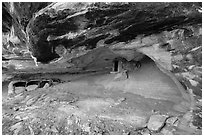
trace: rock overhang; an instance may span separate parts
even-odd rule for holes
[[[27,27],[27,33],[29,37],[29,46],[34,56],[41,62],[47,63],[55,58],[59,58],[59,56],[53,49],[61,44],[70,51],[82,46],[84,46],[86,50],[91,50],[100,46],[113,47],[110,45],[117,45],[124,42],[126,46],[132,45],[132,41],[142,38],[144,43],[139,46],[151,46],[154,44],[150,41],[160,44],[166,44],[164,38],[156,36],[156,41],[150,37],[155,34],[158,34],[166,32],[168,33],[176,29],[182,29],[186,26],[201,23],[201,14],[198,10],[200,7],[199,3],[191,3],[187,4],[181,3],[65,3],[67,4],[59,3],[52,3],[52,4],[38,12],[30,22]],[[143,38],[147,37],[147,41]]]

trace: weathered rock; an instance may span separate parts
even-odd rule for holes
[[[172,129],[168,127],[163,127],[165,128],[162,128],[160,132],[165,135],[174,135],[174,133],[173,133],[175,130],[176,129]]]
[[[194,80],[190,80],[188,81],[192,84],[191,85],[196,87],[199,83]]]
[[[186,57],[189,61],[193,60],[193,58],[192,54],[187,54]]]
[[[161,115],[152,115],[149,120],[148,123],[147,127],[148,127],[149,130],[155,131],[159,131],[164,125],[167,118],[167,116]]]
[[[11,126],[10,129],[10,130],[14,132],[13,134],[16,135],[18,135],[19,131],[21,130],[23,126],[22,127],[22,122],[20,122],[16,123],[16,124]]]
[[[41,96],[37,96],[33,97],[27,100],[26,105],[29,106],[33,105],[40,97]]]
[[[9,83],[8,88],[8,96],[11,96],[15,94],[15,87],[13,86],[14,82],[13,81]]]
[[[146,127],[142,132],[141,134],[144,135],[151,135],[151,133]]]
[[[171,117],[167,119],[166,122],[168,124],[172,125],[173,126],[177,126],[178,124],[178,118],[176,117]]]
[[[26,90],[25,87],[26,82],[24,81],[11,81],[8,86],[8,96],[10,96],[10,97],[14,95],[18,94]]]
[[[45,88],[51,87],[50,86],[50,84],[48,83],[44,83],[46,84],[42,87]]]
[[[194,67],[192,71],[192,72],[200,77],[202,76],[202,68],[200,67]]]
[[[38,85],[30,85],[26,87],[26,90],[29,91],[37,89]]]
[[[190,111],[185,114],[184,115],[180,121],[179,122],[178,127],[177,125],[178,129],[180,129],[187,132],[189,134],[194,134],[197,130],[197,128],[192,124],[193,118],[193,113]]]
[[[180,53],[180,55],[177,55],[173,56],[172,60],[176,61],[180,61],[184,58],[183,57]]]
[[[15,87],[15,93],[18,94],[23,92],[27,90],[26,89],[25,87]]]
[[[199,4],[195,3],[184,4],[180,3],[160,3],[156,4],[150,3],[79,3],[54,3],[35,14],[35,15],[31,20],[27,28],[27,32],[29,37],[30,48],[33,54],[33,56],[37,57],[38,61],[45,62],[49,62],[49,61],[59,57],[53,49],[58,45],[62,44],[68,49],[72,49],[77,48],[81,46],[87,45],[86,48],[88,49],[92,49],[96,48],[98,41],[104,40],[103,44],[111,44],[117,42],[127,42],[132,40],[136,38],[136,36],[145,34],[147,35],[169,29],[172,30],[173,28],[181,26],[190,22],[196,23],[201,21],[201,17],[199,12],[194,9],[195,8],[199,8]],[[163,43],[163,41],[154,37],[150,39],[145,39],[141,42],[146,45],[150,44]],[[186,10],[192,11],[186,14]],[[176,8],[178,12],[173,12]],[[194,8],[190,5],[196,5]],[[147,10],[144,13],[144,9],[149,9]],[[190,15],[193,14],[194,16]]]
[[[156,45],[152,45],[151,47],[143,47],[139,49],[138,50],[144,54],[148,56],[153,60],[163,67],[164,68],[168,70],[172,70],[171,61],[171,54],[163,49],[160,49],[158,44],[154,44]]]

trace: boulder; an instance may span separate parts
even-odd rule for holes
[[[170,127],[165,127],[163,128],[162,128],[160,132],[164,135],[174,135],[174,133],[172,133],[176,130]]]
[[[177,126],[178,124],[178,119],[179,121],[178,117],[171,117],[167,119],[166,122],[168,124],[169,124],[173,126]]]
[[[159,131],[164,125],[167,118],[167,116],[161,115],[152,115],[149,120],[148,123],[148,125],[147,126],[149,130],[154,131]]]

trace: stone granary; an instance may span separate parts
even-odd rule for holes
[[[135,70],[140,68],[141,66],[141,65],[140,61],[133,61],[135,60],[128,61],[124,58],[118,57],[119,58],[115,58],[113,61],[113,67],[111,73],[118,73],[116,77],[117,80],[120,77],[124,77],[124,79],[127,79],[128,77],[128,73]]]

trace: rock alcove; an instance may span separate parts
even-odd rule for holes
[[[173,3],[169,2],[159,3],[83,3],[21,3],[2,3],[3,14],[2,18],[3,44],[2,48],[3,64],[3,105],[3,120],[2,125],[4,134],[201,134],[201,127],[202,75],[201,71],[202,63],[202,3]]]

